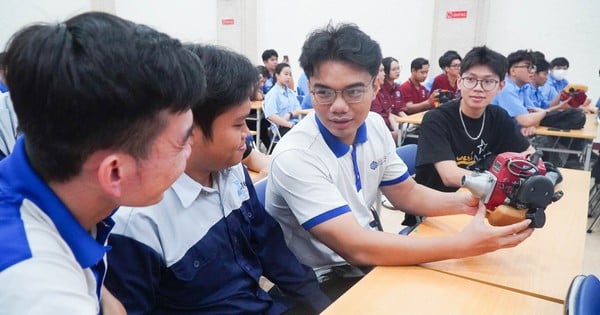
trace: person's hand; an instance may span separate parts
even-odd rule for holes
[[[471,215],[476,215],[477,212],[480,207],[483,207],[483,204],[480,203],[480,199],[476,196],[470,192],[464,189],[462,189],[457,192],[456,192],[461,200],[461,202],[463,205],[463,213]]]
[[[428,103],[431,107],[436,102],[439,95],[439,89],[435,89],[430,95],[428,99]]]
[[[571,99],[571,97],[569,97],[563,101],[560,101],[558,105],[557,104],[556,109],[561,110],[567,109],[570,108],[570,105],[568,104]]]
[[[102,285],[101,292],[101,300],[100,302],[102,310],[102,315],[126,315],[127,313],[124,307],[119,300],[115,297],[108,291],[104,285]]]
[[[521,128],[521,134],[526,137],[533,136],[535,134],[536,128],[535,126],[531,126],[529,127],[525,127]]]
[[[475,256],[495,251],[499,249],[515,247],[529,237],[533,232],[533,228],[529,228],[531,220],[527,219],[521,222],[505,226],[491,226],[485,222],[486,209],[481,205],[476,214],[468,225],[456,236],[458,241],[461,245],[462,251],[456,255],[460,257]]]
[[[538,107],[530,107],[526,109],[529,110],[527,111],[531,113],[534,112],[539,112],[544,111],[546,110]]]

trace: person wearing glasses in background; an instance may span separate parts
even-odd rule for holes
[[[512,120],[505,110],[497,106],[489,106],[491,100],[505,86],[504,75],[506,71],[506,57],[486,47],[474,47],[462,61],[459,78],[457,82],[462,98],[448,102],[428,112],[423,118],[418,145],[415,180],[421,184],[440,191],[455,191],[461,184],[461,178],[471,173],[471,166],[480,166],[487,161],[491,162],[497,154],[505,152],[530,152],[534,151],[525,137],[515,128]]]
[[[457,97],[460,95],[457,82],[460,76],[460,71],[462,58],[457,52],[453,50],[448,50],[439,58],[438,62],[440,67],[443,71],[443,73],[435,77],[431,86],[430,91],[434,91],[440,89],[449,91],[453,93]]]
[[[517,245],[531,235],[532,229],[527,228],[529,220],[506,227],[491,227],[484,222],[485,208],[470,192],[443,193],[417,184],[409,174],[406,165],[396,153],[396,146],[381,116],[369,110],[374,94],[374,82],[382,59],[379,45],[354,24],[341,24],[336,26],[329,25],[309,35],[303,46],[300,63],[308,77],[310,93],[315,110],[298,123],[279,143],[273,154],[266,195],[266,209],[281,225],[288,245],[302,263],[310,266],[315,270],[323,291],[334,300],[355,283],[374,265],[410,265],[433,261],[476,255]],[[414,238],[392,233],[381,232],[370,208],[378,199],[379,188],[394,207],[419,215],[431,216],[469,213],[476,216],[464,230],[450,237],[430,238]]]
[[[546,109],[536,107],[530,100],[527,94],[528,86],[533,80],[537,70],[534,54],[530,51],[526,50],[519,50],[508,55],[507,59],[508,65],[508,70],[505,80],[505,85],[501,92],[496,95],[491,104],[498,105],[506,110],[511,117],[515,120],[522,134],[529,137],[535,133],[535,129],[546,116],[549,111],[558,110],[558,106]]]

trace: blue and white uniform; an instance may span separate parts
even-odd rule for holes
[[[264,106],[264,114],[267,118],[272,115],[275,114],[281,117],[285,117],[288,113],[297,111],[297,110],[301,109],[300,104],[293,90],[289,89],[287,86],[283,87],[279,84],[275,84],[271,90],[265,95]],[[274,133],[277,127],[272,124],[271,128]],[[299,120],[294,118],[290,120],[295,123]]]
[[[24,136],[17,140],[13,153],[0,162],[0,314],[100,314],[99,302],[100,290],[106,267],[104,258],[108,247],[104,246],[113,221],[109,218],[97,224],[90,234],[81,226],[59,198],[31,167],[25,151]]]
[[[121,208],[114,216],[116,224],[109,242],[113,247],[109,255],[109,270],[105,286],[124,304],[129,314],[279,314],[298,301],[306,302],[319,312],[330,303],[318,286],[315,275],[311,269],[300,264],[287,247],[280,228],[276,221],[268,215],[259,202],[250,178],[242,165],[238,165],[213,174],[213,187],[204,187],[184,173],[169,189],[160,203],[144,208]],[[259,286],[260,276],[265,276],[279,287],[288,298],[272,297]]]
[[[268,179],[266,198],[267,211],[276,218],[281,225],[288,245],[301,262],[314,268],[318,277],[330,271],[330,267],[347,264],[345,260],[310,234],[309,229],[338,216],[351,211],[361,226],[368,229],[376,229],[372,226],[373,216],[369,208],[376,200],[379,187],[399,183],[410,177],[406,166],[396,153],[396,146],[382,118],[376,113],[370,112],[365,122],[359,127],[354,144],[350,146],[341,142],[324,127],[314,112],[309,114],[295,127],[282,138],[272,154],[271,170]]]
[[[499,106],[505,109],[511,117],[515,117],[520,115],[529,113],[527,108],[535,107],[530,101],[527,95],[527,84],[520,87],[516,85],[516,84],[510,77],[506,76],[505,81],[505,85],[500,93],[495,96],[491,103]]]

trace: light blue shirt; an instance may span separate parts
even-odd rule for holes
[[[562,80],[558,80],[553,77],[552,73],[548,73],[548,78],[544,86],[548,86],[546,87],[552,89],[557,93],[560,93],[568,84],[568,80],[564,79]]]
[[[507,75],[505,79],[506,84],[500,93],[493,99],[491,103],[497,105],[503,108],[508,112],[510,116],[514,118],[516,116],[529,113],[528,112],[527,108],[534,107],[529,100],[526,95],[526,85],[519,87],[510,79]]]
[[[534,84],[529,83],[525,85],[525,93],[528,99],[532,106],[545,109],[549,107],[550,102],[558,95],[554,89],[550,87],[545,85],[539,86],[537,88],[532,85]]]
[[[285,117],[286,114],[293,112],[300,109],[300,104],[294,92],[286,86],[287,87],[283,87],[279,84],[275,84],[267,94],[266,94],[264,102],[264,113],[267,118],[272,115],[275,114],[281,117]],[[297,119],[293,119],[289,121],[297,122]],[[276,127],[272,125],[272,130]]]

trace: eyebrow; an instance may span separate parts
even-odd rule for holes
[[[365,83],[361,82],[358,82],[351,84],[342,88],[342,90],[357,87],[366,87]],[[313,87],[314,88],[321,88],[334,89],[326,85],[318,83],[315,83]]]

